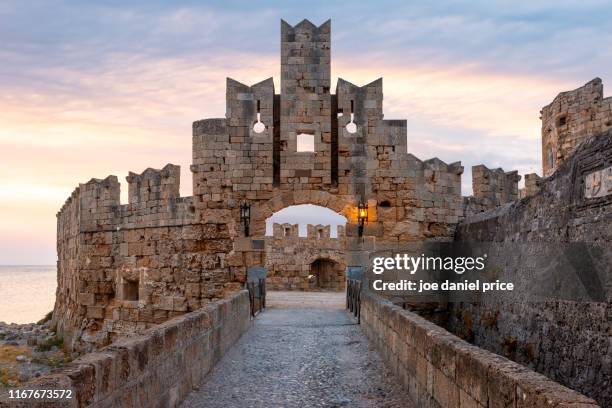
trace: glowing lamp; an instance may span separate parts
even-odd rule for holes
[[[366,203],[360,202],[358,205],[358,216],[359,236],[361,237],[363,234],[363,229],[365,224],[368,220],[368,207]]]

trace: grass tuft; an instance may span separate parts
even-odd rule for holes
[[[36,351],[43,352],[50,351],[54,346],[61,350],[63,347],[63,340],[61,337],[55,336],[46,340],[41,343],[36,347]]]

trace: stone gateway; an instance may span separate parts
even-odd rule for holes
[[[57,214],[58,285],[53,320],[68,349],[80,352],[95,351],[127,335],[143,334],[143,338],[127,341],[126,349],[141,356],[148,349],[160,376],[169,357],[184,364],[183,344],[209,369],[249,326],[248,297],[243,290],[248,270],[267,271],[267,287],[282,290],[343,291],[348,271],[364,271],[365,280],[384,288],[380,292],[366,291],[363,297],[363,328],[410,392],[410,396],[428,406],[503,406],[553,406],[596,406],[591,400],[531,372],[531,368],[608,406],[612,403],[611,328],[612,276],[609,265],[612,236],[612,98],[604,98],[602,81],[597,78],[577,90],[561,93],[542,112],[542,153],[544,178],[532,173],[525,176],[525,189],[518,190],[519,172],[477,165],[472,168],[473,197],[461,197],[462,162],[445,163],[437,158],[422,160],[407,152],[407,120],[384,119],[382,78],[360,86],[341,78],[331,87],[331,21],[316,26],[306,19],[295,26],[280,21],[280,91],[270,77],[252,86],[227,78],[225,117],[199,120],[193,123],[192,156],[193,194],[180,197],[180,167],[172,164],[127,175],[128,203],[120,203],[120,183],[115,175],[80,183]],[[480,303],[434,301],[434,310],[445,317],[437,321],[472,345],[409,310],[408,300],[385,293],[389,282],[400,282],[399,276],[378,276],[369,267],[374,256],[390,257],[409,248],[418,255],[423,247],[461,241],[494,243],[489,261],[500,265],[500,277],[524,277],[525,265],[537,265],[540,257],[550,264],[566,256],[572,266],[586,259],[593,268],[577,268],[571,278],[591,290],[580,303],[554,299],[535,304],[517,297],[502,305],[490,291],[479,294]],[[308,203],[330,209],[348,220],[333,238],[327,225],[309,225],[307,237],[299,237],[297,224],[274,224],[272,236],[266,236],[266,220],[283,208]],[[96,354],[95,367],[74,364],[71,380],[89,374],[89,386],[109,380],[103,369],[122,357],[122,348]],[[182,368],[171,397],[175,404],[202,378],[187,376]],[[592,245],[583,257],[553,252],[564,244]],[[209,349],[202,351],[191,339],[195,330],[209,330]],[[106,394],[112,387],[98,387],[86,400],[112,401]],[[506,248],[520,244],[528,256],[520,259]],[[547,256],[534,250],[537,242],[551,243]],[[477,347],[508,356],[523,367]],[[134,370],[133,381],[145,381]],[[461,370],[472,374],[466,379],[458,375]],[[145,367],[146,359],[135,359]]]

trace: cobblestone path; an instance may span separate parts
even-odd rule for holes
[[[257,317],[254,325],[224,357],[213,370],[199,390],[193,392],[183,403],[183,407],[356,407],[412,407],[405,394],[395,385],[390,373],[383,367],[377,353],[370,345],[351,315],[343,310],[344,295],[332,293],[309,293],[269,292],[268,309]]]

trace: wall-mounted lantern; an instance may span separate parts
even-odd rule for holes
[[[250,203],[246,201],[243,201],[240,205],[240,221],[244,228],[245,236],[247,237],[249,236],[250,214]]]
[[[363,236],[363,231],[365,223],[368,221],[368,207],[366,203],[360,202],[358,205],[358,227],[359,237]]]

